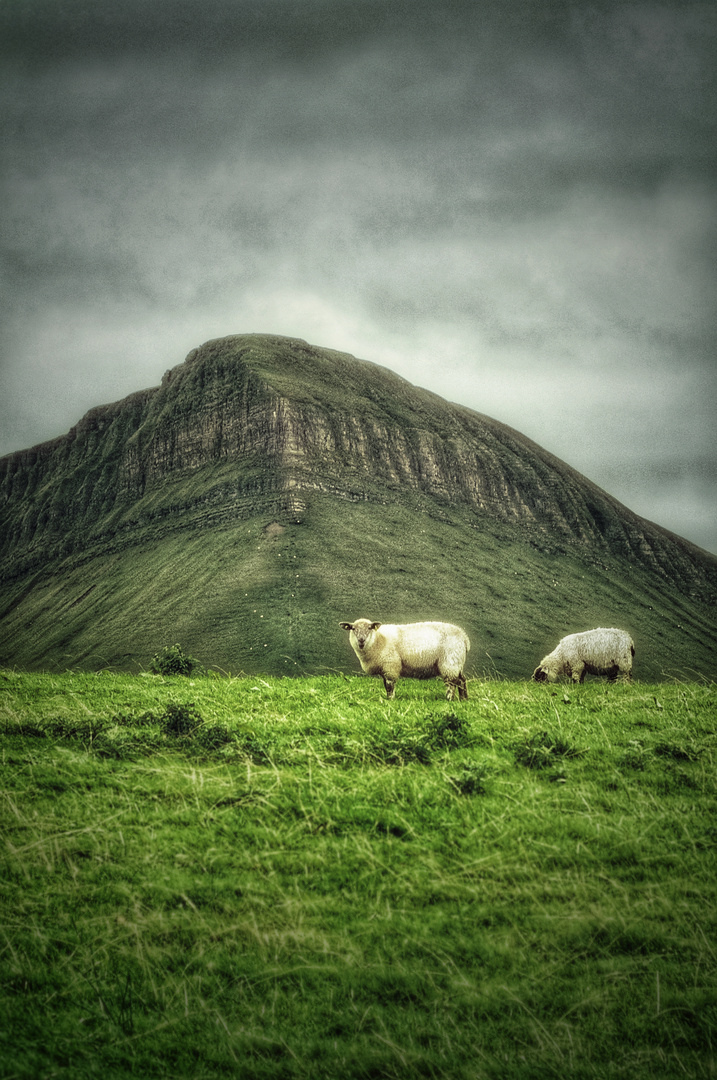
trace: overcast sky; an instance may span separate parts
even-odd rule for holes
[[[716,233],[717,229],[717,7],[714,3],[532,2],[505,0],[13,0],[0,6],[2,121],[2,327],[0,331],[0,455],[64,434],[89,408],[153,385],[202,341],[231,334],[262,332],[292,335],[386,365],[421,386],[512,425],[569,463],[642,515],[717,553]]]

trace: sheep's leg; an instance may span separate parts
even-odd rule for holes
[[[463,673],[461,673],[458,678],[457,683],[459,694],[459,700],[466,700],[468,696],[467,686],[466,679]]]
[[[448,701],[452,701],[454,697],[455,689],[455,685],[454,681],[446,677],[444,679],[446,690],[446,698]]]
[[[584,680],[586,671],[586,667],[584,663],[579,661],[574,665],[572,665],[571,674],[571,678],[576,683],[582,683]]]
[[[390,677],[385,674],[382,676],[388,699],[393,699],[395,695],[395,687],[396,679]]]

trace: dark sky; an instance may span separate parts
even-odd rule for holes
[[[313,0],[14,0],[0,7],[2,118],[2,331],[0,337],[0,454],[26,447],[67,431],[88,409],[158,383],[164,372],[205,340],[246,331],[288,334],[384,364],[417,384],[510,424],[571,464],[639,513],[717,553],[716,327],[717,143],[717,6],[713,3],[563,3]]]

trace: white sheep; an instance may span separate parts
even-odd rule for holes
[[[338,625],[350,632],[349,639],[365,673],[382,676],[388,699],[394,698],[396,683],[399,677],[422,678],[442,677],[445,683],[447,700],[452,700],[457,687],[460,701],[468,697],[466,681],[463,669],[470,642],[465,632],[458,626],[440,622],[425,622],[406,624],[384,624],[366,619],[358,619],[353,623],[343,622]]]
[[[632,662],[635,654],[634,643],[626,630],[599,628],[565,636],[554,650],[543,659],[532,675],[534,680],[554,682],[563,675],[578,683],[583,682],[586,673],[607,676],[612,682],[619,678],[628,682],[631,677]]]

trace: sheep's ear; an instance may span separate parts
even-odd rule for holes
[[[382,624],[379,622],[375,622],[371,623],[370,628],[372,630],[377,630]]]
[[[340,621],[339,626],[343,629],[350,631],[353,629],[353,624],[346,622],[341,622]]]

